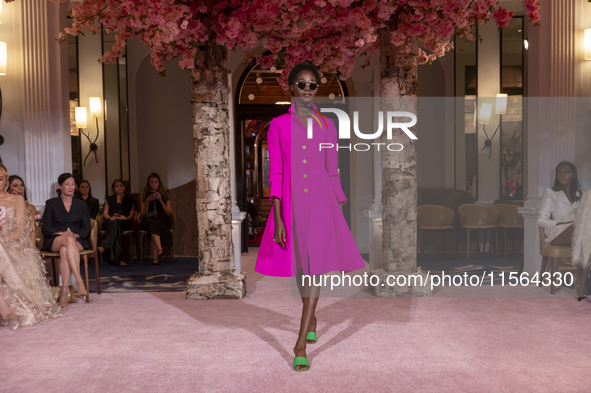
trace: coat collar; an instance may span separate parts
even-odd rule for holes
[[[295,101],[291,103],[289,110],[292,114],[296,114]],[[313,103],[312,102],[312,107],[314,110],[318,110],[317,106]]]
[[[558,196],[559,199],[570,206],[571,204],[565,192],[561,190],[562,191],[555,191],[555,192]],[[580,196],[581,194],[578,190],[576,196]]]

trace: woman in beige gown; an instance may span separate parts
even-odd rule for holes
[[[4,165],[0,163],[0,207],[4,208],[4,218],[0,217],[0,325],[9,326],[14,329],[20,326],[28,326],[38,324],[44,324],[60,315],[60,308],[54,300],[49,286],[45,278],[45,268],[39,253],[31,241],[29,233],[26,204],[22,196],[7,194],[8,182],[8,175]]]

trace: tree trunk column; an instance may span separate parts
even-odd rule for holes
[[[199,259],[199,272],[193,275],[188,282],[187,299],[237,299],[244,298],[246,292],[245,275],[235,269],[232,236],[231,187],[230,176],[228,90],[227,85],[228,72],[226,68],[227,48],[216,45],[211,45],[204,50],[199,51],[196,57],[196,68],[191,71],[192,88],[193,132],[195,147],[196,179],[196,206],[197,210]]]
[[[382,215],[383,227],[383,266],[371,272],[380,278],[378,285],[372,288],[377,297],[431,296],[430,283],[426,282],[426,274],[417,271],[416,256],[416,243],[417,221],[416,140],[412,140],[401,130],[396,129],[392,133],[392,140],[386,139],[387,135],[383,133],[381,143],[401,143],[404,147],[402,151],[382,150],[382,195],[383,211]],[[402,54],[390,43],[389,30],[383,28],[380,34],[380,53],[382,110],[386,116],[388,111],[403,111],[417,114],[417,87],[418,63],[417,58]],[[405,276],[405,280],[398,280],[405,285],[393,285],[393,279],[388,280],[389,275],[396,276]],[[418,137],[415,126],[409,130]],[[402,122],[408,122],[409,118],[398,118]],[[417,53],[416,42],[412,52]],[[415,280],[409,276],[417,276]]]

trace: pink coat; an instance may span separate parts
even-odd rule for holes
[[[303,269],[304,274],[321,274],[333,271],[350,271],[362,269],[365,265],[338,203],[347,201],[342,189],[338,170],[337,131],[331,119],[325,117],[326,124],[317,114],[321,124],[314,120],[312,140],[307,138],[307,129],[296,114],[295,106],[292,102],[289,112],[273,119],[269,127],[267,137],[270,165],[269,178],[271,191],[270,196],[272,202],[274,197],[281,199],[282,216],[286,227],[287,237],[286,245],[282,247],[274,242],[275,221],[273,208],[270,213],[260,246],[255,271],[265,275],[287,277],[296,275],[299,269]],[[320,150],[319,143],[332,143],[334,148]],[[306,255],[310,256],[308,265]]]

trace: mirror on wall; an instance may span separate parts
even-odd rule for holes
[[[475,201],[478,197],[478,181],[477,177],[478,169],[478,137],[476,124],[475,111],[478,85],[477,48],[477,41],[471,41],[464,37],[456,37],[454,49],[455,63],[455,139],[455,188],[469,193]],[[472,29],[471,34],[476,35],[477,29]]]
[[[129,155],[128,102],[126,56],[125,52],[115,63],[103,63],[103,78],[105,117],[105,146],[106,168],[106,188],[109,195],[112,182],[116,179],[121,179],[128,182],[130,178]],[[106,34],[103,30],[103,53],[110,51],[115,42],[115,34]]]
[[[501,118],[501,130],[500,134],[501,152],[500,194],[502,199],[524,200],[524,194],[523,184],[524,184],[523,123],[524,70],[524,17],[514,17],[510,21],[508,26],[501,29],[501,75],[500,92],[507,95],[507,103],[505,113]]]

